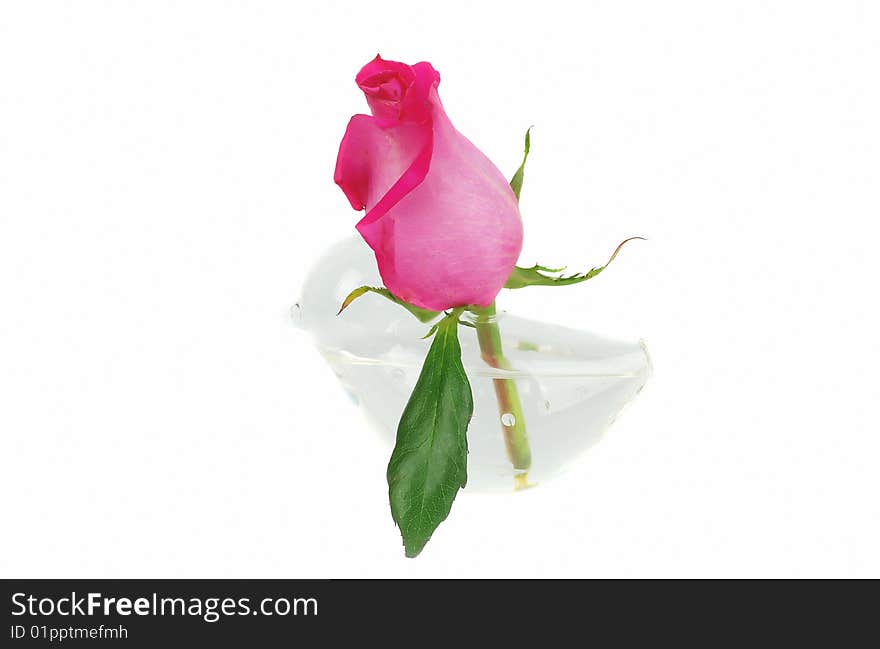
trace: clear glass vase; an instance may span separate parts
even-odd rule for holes
[[[459,327],[463,364],[470,380],[474,402],[474,414],[468,430],[468,491],[508,491],[526,488],[545,481],[596,443],[620,412],[643,387],[652,369],[644,342],[623,342],[502,312],[495,315],[509,369],[493,368],[483,360],[474,328]],[[335,315],[349,291],[363,285],[382,286],[371,250],[355,236],[332,247],[306,279],[302,296],[292,310],[294,322],[309,333],[348,393],[384,438],[393,446],[398,421],[418,377],[431,341],[422,339],[429,327],[400,307],[378,295],[368,294],[354,301],[341,315]],[[514,428],[526,434],[530,461],[527,466],[516,466],[507,446]],[[519,415],[507,411],[496,391],[507,381],[514,381],[521,405]]]

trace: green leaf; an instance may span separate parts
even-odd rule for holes
[[[606,264],[600,267],[593,268],[587,272],[565,276],[557,274],[564,271],[566,267],[553,269],[538,265],[528,268],[516,266],[505,284],[505,288],[512,289],[517,289],[529,286],[562,286],[576,284],[592,278],[599,274],[614,260],[621,249],[628,242],[635,239],[645,240],[643,237],[631,237],[620,243],[615,250]]]
[[[523,160],[520,166],[515,173],[510,182],[510,185],[513,190],[517,200],[519,200],[524,177],[524,169],[530,150],[530,126],[525,135],[525,143]]]
[[[473,412],[473,400],[470,385],[462,364],[457,325],[458,313],[453,312],[438,323],[436,333],[415,387],[401,417],[397,433],[396,444],[388,465],[387,474],[392,515],[401,532],[407,557],[414,557],[420,553],[439,524],[447,517],[459,489],[466,485],[467,446],[466,431]]]
[[[405,308],[421,322],[426,323],[435,319],[440,313],[416,306],[402,300],[393,295],[387,288],[379,287],[361,286],[350,293],[343,302],[337,314],[341,314],[354,300],[369,292],[376,293]]]

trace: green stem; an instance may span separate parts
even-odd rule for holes
[[[531,464],[531,455],[521,403],[515,380],[497,378],[493,379],[507,454],[515,469],[528,470]],[[477,316],[475,325],[483,360],[492,367],[505,370],[511,369],[509,362],[504,355],[499,328],[496,319],[496,308],[494,302],[489,307],[472,309]]]

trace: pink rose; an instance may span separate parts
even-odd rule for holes
[[[373,115],[356,115],[351,119],[340,146],[334,178],[356,210],[367,209],[356,228],[375,253],[385,287],[401,299],[421,307],[437,311],[470,304],[489,306],[511,273],[522,247],[522,226],[516,198],[504,176],[486,156],[452,126],[438,96],[439,74],[426,62],[409,65],[376,57],[359,72],[355,80],[365,95]]]

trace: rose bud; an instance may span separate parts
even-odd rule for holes
[[[516,198],[504,176],[493,163],[453,126],[444,110],[437,91],[441,77],[428,62],[407,65],[377,57],[360,70],[355,80],[365,95],[373,116],[356,115],[351,119],[340,146],[334,178],[356,210],[367,209],[356,228],[375,253],[380,274],[387,288],[397,297],[420,307],[437,311],[465,305],[489,306],[508,278],[522,247],[522,225]]]

